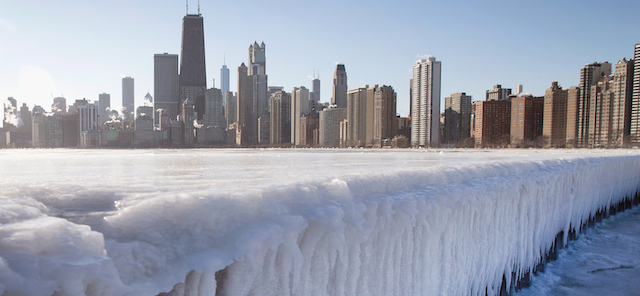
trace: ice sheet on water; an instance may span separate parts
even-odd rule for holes
[[[537,274],[531,287],[520,291],[516,296],[559,295],[637,295],[640,284],[640,258],[638,254],[640,243],[640,207],[611,217],[600,225],[588,230],[585,235],[570,244],[568,248],[559,251],[558,260],[548,264],[544,273]]]
[[[350,295],[382,294],[386,295],[483,294],[487,285],[490,292],[498,290],[504,273],[529,271],[553,241],[557,232],[579,225],[589,214],[638,189],[640,158],[636,152],[550,151],[435,153],[420,151],[362,151],[300,150],[96,151],[58,150],[30,152],[0,151],[0,172],[8,178],[1,180],[0,193],[7,206],[1,209],[0,256],[4,260],[0,280],[5,290],[49,294],[51,289],[68,291],[74,295],[110,295],[114,294],[151,295],[171,290],[176,283],[186,281],[181,287],[193,295],[208,295],[218,287],[230,295],[271,294]],[[50,279],[28,268],[44,259],[56,266]],[[216,283],[214,273],[225,268],[224,283]],[[42,236],[47,239],[40,248],[29,247]],[[16,229],[31,234],[15,241]],[[71,284],[66,278],[78,279]]]

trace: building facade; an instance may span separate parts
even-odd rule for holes
[[[287,144],[291,143],[291,116],[292,112],[291,103],[292,100],[291,95],[283,91],[277,91],[271,95],[270,100],[271,109],[270,124],[271,125],[270,132],[270,144]]]
[[[319,147],[340,147],[340,126],[342,122],[346,120],[347,110],[346,108],[338,108],[334,106],[330,106],[330,107],[319,112]]]
[[[171,54],[165,53],[163,54],[154,54],[154,94],[155,98],[154,103],[154,124],[159,125],[160,123],[160,118],[157,114],[158,110],[162,110],[161,113],[165,115],[166,121],[170,118],[175,120],[176,116],[179,114],[180,106],[180,93],[178,69],[178,54]],[[169,123],[165,121],[163,125],[164,127]]]
[[[229,91],[224,94],[225,98],[225,106],[224,104],[226,123],[226,129],[228,129],[238,120],[236,119],[237,113],[236,109],[237,99],[235,94],[234,96],[234,93]]]
[[[441,67],[441,62],[436,60],[433,56],[426,59],[422,59],[415,62],[413,66],[413,75],[411,93],[412,104],[411,109],[412,130],[411,133],[411,145],[415,147],[435,146],[439,146],[440,123],[439,125],[440,107]]]
[[[613,79],[613,94],[612,125],[611,137],[612,141],[611,145],[614,147],[621,147],[629,144],[629,138],[631,127],[632,91],[633,83],[633,70],[635,62],[634,60],[629,60],[623,59],[617,63],[616,62]]]
[[[110,120],[110,118],[109,114],[111,109],[110,102],[110,94],[102,93],[104,94],[99,94],[98,107],[99,105],[99,122],[100,128],[104,122]]]
[[[500,87],[502,86],[498,84],[493,86],[493,89],[489,90],[486,91],[486,101],[498,101],[507,100],[511,94],[512,90],[511,89],[507,89]]]
[[[347,95],[347,115],[346,117],[348,124],[346,128],[346,137],[345,146],[350,147],[366,147],[367,117],[367,97],[369,86],[365,85],[354,89],[348,90]]]
[[[391,140],[396,136],[397,130],[397,121],[396,112],[397,96],[392,86],[379,86],[381,87],[376,86],[374,92],[373,105],[373,147],[390,146]]]
[[[134,78],[130,77],[123,77],[122,80],[122,109],[124,120],[128,123],[133,121],[134,119],[133,115],[135,110],[134,107]]]
[[[320,82],[319,78],[315,77],[314,78],[312,81],[312,91],[310,96],[310,100],[317,103],[318,102],[320,101],[321,97],[320,98],[321,93],[320,86]]]
[[[180,97],[180,105],[188,98],[192,100],[198,119],[202,119],[204,114],[205,104],[205,92],[207,88],[206,81],[205,51],[203,17],[199,14],[188,14],[183,18],[182,27],[182,43],[180,59],[180,73],[179,77]]]
[[[221,69],[220,72],[220,80],[221,78],[220,84],[221,82],[220,88],[223,95],[223,96],[229,91],[230,85],[230,72],[226,64],[224,64]],[[224,102],[225,106],[226,104],[226,99]]]
[[[559,86],[558,82],[552,82],[551,87],[545,91],[544,103],[543,128],[543,134],[546,138],[550,147],[566,147],[567,131],[567,111],[568,103],[567,98],[568,94],[568,90],[563,90],[561,86]]]
[[[459,93],[455,93],[450,96],[445,98],[445,112],[444,135],[442,142],[451,145],[455,145],[460,141],[470,137],[471,121],[471,103],[472,97],[463,92]]]
[[[544,97],[523,96],[521,97],[516,97],[511,99],[510,138],[511,145],[516,145],[528,147],[543,143],[536,143],[536,141],[543,133],[544,98]]]
[[[295,145],[301,145],[301,129],[300,122],[302,114],[308,114],[310,107],[310,94],[308,89],[303,86],[299,87],[293,87],[291,94],[291,120],[290,118],[291,126],[291,143]]]
[[[589,145],[589,131],[592,127],[590,125],[591,89],[592,86],[596,86],[602,77],[607,77],[611,75],[611,66],[608,62],[600,63],[594,63],[588,64],[580,70],[580,92],[578,100],[578,124],[577,129],[578,133],[576,145],[585,146]]]
[[[226,129],[226,121],[221,90],[216,88],[209,88],[205,93],[205,108],[204,121],[203,123],[205,127],[209,128]]]
[[[259,46],[256,41],[254,44],[249,46],[248,70],[249,82],[251,85],[251,97],[255,118],[253,119],[254,125],[253,130],[255,131],[248,140],[253,143],[269,141],[269,136],[268,129],[259,127],[265,127],[265,123],[269,122],[268,113],[269,96],[268,91],[268,77],[266,74],[266,46],[263,41]],[[259,118],[264,118],[260,120]]]
[[[475,123],[474,138],[476,147],[504,147],[509,144],[510,140],[511,112],[511,102],[507,100],[502,101],[481,101],[475,102]]]
[[[252,79],[248,74],[248,69],[243,62],[238,69],[238,86],[236,110],[236,117],[237,121],[236,128],[236,145],[241,146],[250,143],[255,143],[257,140],[256,131],[257,133],[257,119],[255,111],[254,112]]]

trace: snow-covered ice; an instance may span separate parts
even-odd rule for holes
[[[633,150],[608,151],[570,150],[475,151],[434,153],[426,150],[229,150],[1,150],[0,160],[0,291],[12,295],[93,295],[154,295],[174,289],[186,295],[250,295],[455,295],[497,294],[504,274],[529,272],[540,260],[541,254],[551,247],[557,233],[579,226],[594,212],[635,192],[640,184],[640,154]]]

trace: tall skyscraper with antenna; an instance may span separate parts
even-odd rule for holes
[[[205,106],[206,76],[204,39],[203,18],[200,13],[199,3],[198,6],[198,14],[188,14],[188,1],[187,3],[187,15],[183,18],[182,33],[182,47],[180,59],[180,74],[179,78],[180,86],[180,107],[188,97],[194,102],[195,110],[198,114],[198,119],[202,119],[204,114]]]
[[[229,90],[230,87],[229,74],[230,73],[225,61],[220,71],[220,86],[223,96],[224,97]]]
[[[318,77],[320,75],[316,76],[315,70],[314,72],[314,79],[312,80],[312,84],[311,101],[316,103],[320,101],[320,81]]]

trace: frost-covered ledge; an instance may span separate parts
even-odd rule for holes
[[[532,272],[554,245],[558,233],[563,232],[562,242],[566,242],[568,234],[576,232],[600,211],[636,193],[640,185],[640,159],[636,156],[597,157],[563,160],[507,162],[458,168],[405,172],[347,179],[281,189],[277,193],[297,197],[297,202],[279,203],[272,214],[262,218],[260,227],[246,227],[247,233],[237,233],[229,243],[236,247],[229,255],[233,258],[225,268],[193,271],[171,292],[186,295],[209,295],[217,280],[216,295],[469,295],[498,295],[505,275],[513,274],[520,277]]]

